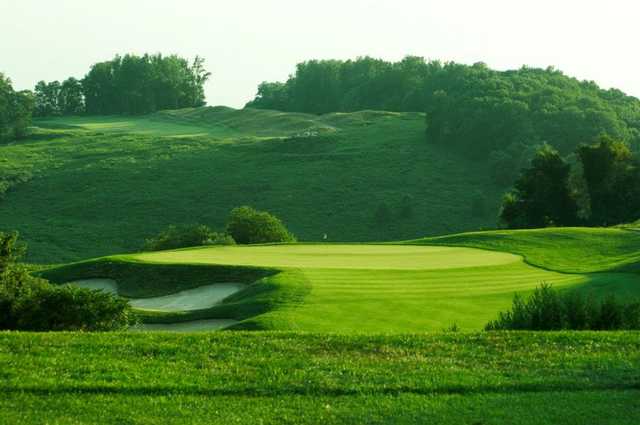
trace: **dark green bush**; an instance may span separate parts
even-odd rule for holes
[[[581,293],[571,292],[560,294],[549,285],[543,283],[526,301],[516,293],[514,297],[511,310],[506,312],[500,312],[497,319],[488,323],[484,329],[489,330],[559,330],[563,329],[578,330],[599,330],[640,329],[640,301],[622,303],[612,294],[599,302],[592,296],[584,297]]]
[[[17,329],[33,331],[59,331],[63,330],[98,331],[106,331],[126,329],[135,321],[129,303],[124,299],[99,290],[90,290],[66,285],[61,287],[47,285],[39,290],[31,292],[29,296],[20,299],[15,309]]]
[[[236,243],[230,235],[216,232],[212,230],[206,225],[186,225],[184,226],[170,226],[164,230],[157,236],[146,240],[143,250],[148,251],[156,251],[206,245],[232,245]]]
[[[279,242],[295,242],[295,237],[289,232],[281,221],[276,217],[267,212],[259,211],[247,206],[243,206],[234,209],[231,211],[226,230],[228,234],[232,236],[235,241],[240,244],[272,243]]]
[[[0,233],[0,329],[41,331],[62,330],[74,330],[103,331],[124,329],[135,321],[131,308],[126,300],[106,293],[68,286],[59,287],[51,285],[45,280],[31,276],[25,267],[17,262],[25,250],[17,241],[18,235]]]

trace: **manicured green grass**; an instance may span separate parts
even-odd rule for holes
[[[139,135],[166,136],[177,136],[184,137],[203,136],[213,134],[202,126],[190,125],[187,123],[176,123],[154,120],[149,116],[141,117],[133,119],[129,117],[113,116],[106,116],[88,117],[80,116],[78,117],[50,117],[41,119],[36,121],[36,125],[43,129],[60,130],[85,130],[97,133],[127,133]]]
[[[522,255],[530,264],[557,271],[573,273],[583,273],[607,271],[615,271],[636,272],[640,271],[640,233],[633,231],[614,228],[551,228],[527,230],[480,232],[468,233],[416,240],[408,243],[417,244],[474,247],[512,253]]]
[[[254,283],[244,290],[211,309],[181,313],[146,315],[145,321],[167,322],[210,318],[242,320],[233,328],[288,330],[347,333],[401,333],[443,330],[454,325],[464,330],[480,330],[500,312],[509,309],[515,292],[525,295],[543,282],[549,283],[560,289],[583,291],[600,296],[612,292],[623,298],[640,297],[640,278],[637,274],[616,272],[581,274],[568,274],[540,268],[524,263],[520,256],[487,250],[439,246],[339,244],[295,244],[291,245],[241,246],[217,246],[138,254],[105,259],[44,271],[44,276],[57,282],[88,278],[122,278],[122,293],[139,297],[163,295],[172,290],[171,281],[181,281],[181,286],[173,286],[173,293],[186,288],[188,276],[168,278],[154,288],[154,280],[143,276],[164,274],[160,270],[171,267],[186,271],[192,268],[206,274],[209,266],[212,271],[206,284],[218,282]],[[242,274],[243,267],[260,272]],[[226,267],[234,271],[236,277],[229,277]],[[104,263],[113,264],[113,268],[103,268]]]
[[[145,262],[180,264],[203,264],[236,265],[281,268],[363,269],[374,270],[383,269],[402,270],[432,270],[487,266],[498,266],[520,262],[520,257],[511,254],[483,251],[465,248],[386,245],[348,244],[293,244],[287,245],[236,246],[220,246],[145,253],[130,255],[132,259]]]
[[[222,229],[230,210],[245,203],[277,214],[302,241],[319,241],[326,232],[329,241],[382,241],[397,240],[476,229],[495,224],[495,214],[503,190],[491,185],[486,163],[472,161],[424,140],[424,115],[412,113],[362,112],[321,116],[217,107],[169,111],[142,117],[70,117],[36,121],[37,130],[32,138],[0,147],[0,177],[32,175],[29,181],[15,185],[0,201],[0,230],[18,230],[29,245],[29,261],[51,264],[138,250],[146,240],[171,224],[201,223]],[[375,222],[376,210],[384,202],[392,215],[383,222]],[[486,202],[485,214],[472,213],[472,200],[483,196]]]
[[[196,335],[156,334],[0,333],[0,374],[0,422],[15,424],[47,423],[54,424],[226,424],[233,423],[298,424],[425,423],[452,424],[637,424],[640,418],[640,335],[636,332],[495,333],[382,336],[346,336],[293,333],[232,333]]]

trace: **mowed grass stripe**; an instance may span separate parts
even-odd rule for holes
[[[525,295],[544,282],[559,288],[592,292],[597,295],[614,292],[621,296],[640,296],[639,276],[632,274],[619,273],[569,274],[552,271],[525,264],[521,256],[482,249],[439,246],[342,244],[301,244],[231,247],[208,247],[132,255],[134,260],[159,263],[198,264],[229,264],[276,267],[285,270],[298,270],[310,284],[310,290],[302,302],[278,304],[277,309],[249,320],[263,329],[291,329],[309,331],[348,333],[438,331],[453,325],[465,330],[478,330],[504,310],[509,308],[515,292]]]
[[[455,324],[464,330],[480,329],[500,311],[506,310],[510,305],[514,293],[527,294],[542,282],[550,283],[559,288],[576,288],[602,282],[600,277],[613,284],[627,275],[603,276],[571,275],[551,272],[529,266],[521,262],[509,265],[480,268],[441,270],[392,270],[306,269],[302,272],[312,284],[311,291],[301,305],[273,313],[291,323],[295,323],[295,329],[313,331],[346,332],[403,332],[441,330]]]

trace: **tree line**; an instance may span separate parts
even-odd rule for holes
[[[23,137],[26,133],[27,129],[31,122],[32,112],[34,105],[33,95],[28,91],[15,91],[9,78],[0,73],[0,142],[4,142]]]
[[[457,149],[463,153],[485,158],[492,153],[505,152],[509,160],[515,161],[525,147],[547,142],[564,153],[572,152],[583,140],[590,140],[604,133],[629,143],[636,148],[640,147],[640,101],[615,89],[603,90],[594,83],[571,78],[552,68],[542,69],[529,68],[500,72],[479,63],[469,66],[452,62],[426,61],[420,57],[409,56],[398,62],[389,62],[368,57],[345,61],[333,60],[312,60],[298,64],[295,71],[286,82],[264,82],[259,85],[256,96],[246,107],[319,114],[334,112],[348,112],[368,109],[394,111],[426,112],[426,135],[429,142]]]
[[[211,75],[204,67],[204,59],[198,56],[191,62],[176,55],[164,56],[160,54],[138,56],[129,54],[122,56],[118,55],[111,60],[94,64],[81,81],[72,77],[62,81],[38,82],[34,89],[35,99],[34,115],[39,116],[89,114],[96,115],[122,114],[127,115],[145,114],[165,109],[174,109],[205,106],[204,85]]]
[[[607,226],[631,222],[637,219],[640,212],[640,158],[634,154],[626,143],[603,135],[598,142],[590,145],[582,145],[577,149],[572,162],[567,161],[557,150],[546,144],[536,152],[529,166],[522,170],[511,191],[505,195],[500,214],[501,221],[509,228],[531,228],[553,226],[574,226],[578,225]]]

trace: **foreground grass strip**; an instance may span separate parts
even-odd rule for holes
[[[236,395],[330,394],[334,395],[414,393],[418,394],[509,393],[514,391],[539,392],[558,390],[581,391],[592,389],[638,389],[640,384],[640,333],[497,333],[387,336],[331,336],[289,333],[248,333],[228,332],[220,334],[190,335],[130,334],[33,334],[5,333],[0,336],[0,359],[4,365],[1,391],[66,392],[98,392],[132,394],[152,394],[166,391],[188,394]]]
[[[354,336],[261,332],[226,332],[210,334],[50,334],[0,333],[0,422],[9,423],[201,424],[246,423],[489,423],[544,424],[563,423],[636,424],[640,418],[640,332],[427,334],[395,336]]]

